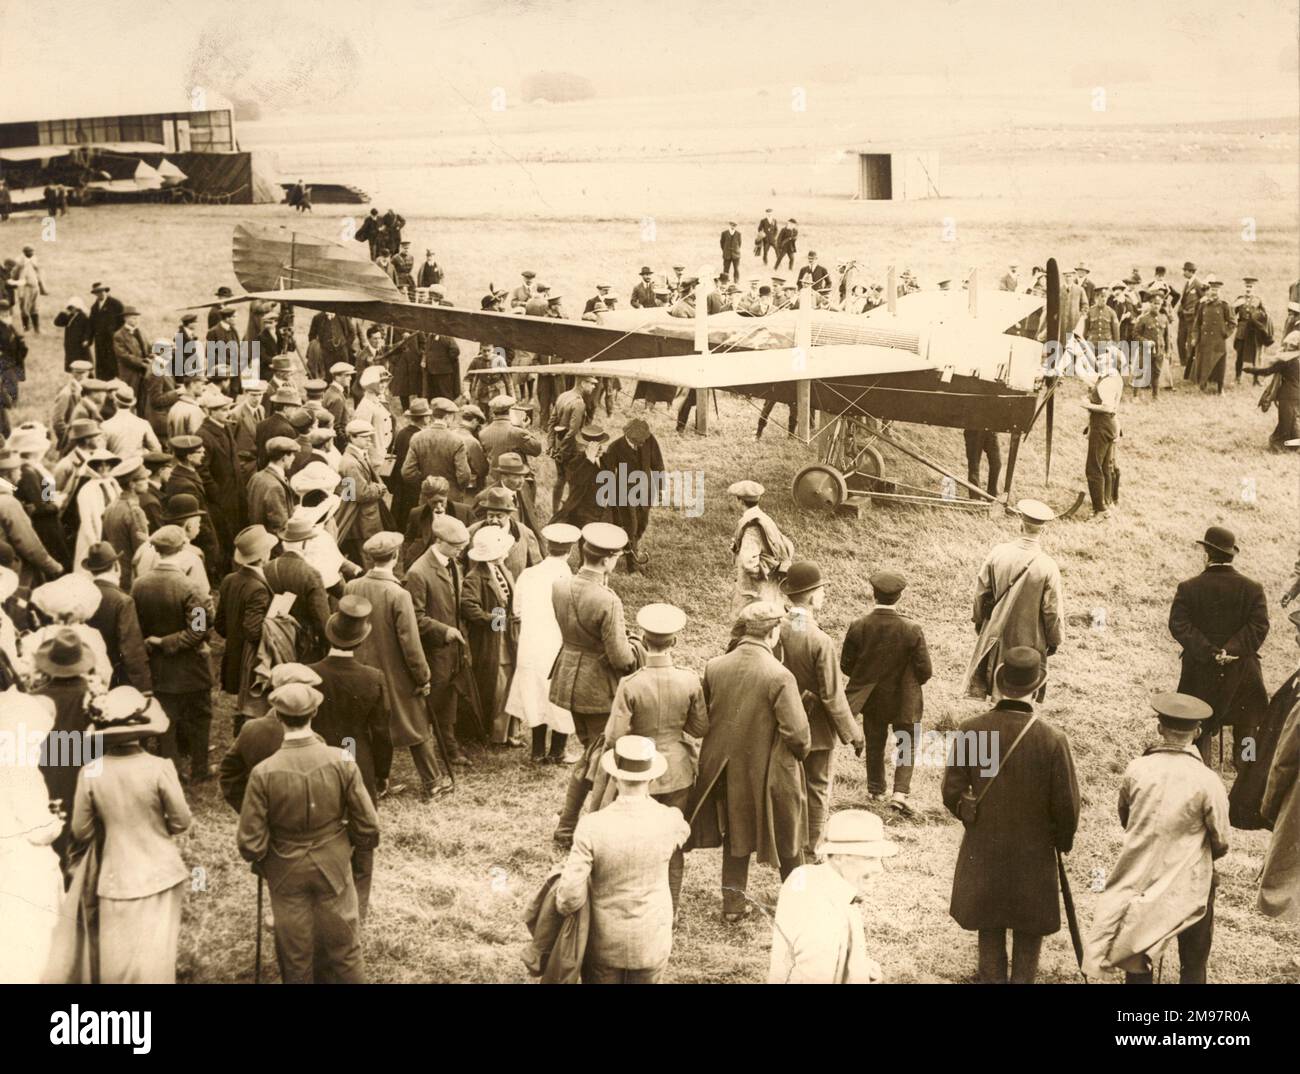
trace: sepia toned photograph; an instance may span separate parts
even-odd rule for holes
[[[883,984],[903,1013],[925,985],[1300,985],[1300,9],[1295,0],[1047,5],[995,0],[623,6],[584,0],[257,0],[204,6],[152,0],[0,0],[0,981],[15,985]],[[1120,1046],[1251,1047],[1247,990],[1109,992],[1095,1027]],[[41,1042],[148,1050],[147,1030],[90,1011],[152,1006],[156,1033],[167,994],[44,990]],[[392,992],[348,993],[379,1015]]]

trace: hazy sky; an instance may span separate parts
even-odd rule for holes
[[[7,90],[19,93],[3,112],[54,96],[93,96],[108,106],[119,95],[182,90],[197,69],[209,84],[261,102],[270,110],[326,105],[353,110],[434,103],[453,97],[482,101],[495,85],[517,90],[521,77],[538,70],[574,72],[591,80],[601,95],[697,92],[722,86],[766,87],[786,93],[791,84],[921,74],[956,93],[977,94],[1004,87],[1157,80],[1186,84],[1191,119],[1201,94],[1222,95],[1239,79],[1296,82],[1298,0],[1179,0],[1172,2],[1031,3],[1027,0],[752,0],[730,6],[671,0],[629,4],[603,0],[372,0],[234,0],[217,8],[182,0],[0,0],[0,66]],[[1295,110],[1294,92],[1280,99],[1278,115]]]

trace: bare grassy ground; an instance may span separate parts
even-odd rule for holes
[[[1070,735],[1086,805],[1070,869],[1085,929],[1095,900],[1089,881],[1114,860],[1122,835],[1113,810],[1118,774],[1153,736],[1146,693],[1174,686],[1179,664],[1165,622],[1174,584],[1200,569],[1194,538],[1215,521],[1233,527],[1243,548],[1240,565],[1276,598],[1296,552],[1296,461],[1264,452],[1270,422],[1253,406],[1257,392],[1245,388],[1213,401],[1190,391],[1124,405],[1122,512],[1108,523],[1068,522],[1050,529],[1046,543],[1061,564],[1071,622],[1067,641],[1054,661],[1045,715]],[[708,438],[677,438],[662,407],[650,417],[671,467],[703,472],[706,508],[699,519],[661,510],[651,526],[649,571],[614,581],[630,611],[651,600],[675,601],[691,615],[678,658],[698,670],[724,643],[733,508],[724,488],[739,476],[756,476],[771,490],[765,505],[831,581],[823,624],[836,639],[866,606],[868,572],[888,564],[909,576],[906,610],[924,624],[936,666],[927,694],[926,724],[943,728],[979,709],[956,694],[974,636],[968,621],[971,579],[987,547],[1014,531],[1007,518],[907,507],[877,508],[855,523],[798,512],[788,485],[808,455],[779,436],[779,420],[760,444],[753,441],[754,408],[728,396]],[[1192,257],[1230,278],[1254,269],[1270,309],[1281,312],[1297,253],[1293,159],[1284,185],[1241,202],[1246,165],[1197,163],[1165,169],[1163,184],[1131,198],[1090,199],[1085,176],[1063,169],[1076,184],[1038,197],[863,206],[837,199],[810,201],[806,238],[829,260],[843,252],[910,265],[927,277],[979,264],[993,278],[1008,260],[1089,258],[1099,280]],[[568,770],[531,769],[518,752],[482,754],[451,800],[428,807],[408,797],[386,802],[366,950],[370,975],[381,981],[523,981],[521,911],[554,859],[549,839]],[[569,295],[572,309],[602,275],[626,296],[640,263],[713,262],[720,173],[677,165],[666,202],[691,206],[683,215],[661,218],[657,243],[642,243],[636,198],[625,198],[614,216],[576,204],[548,214],[531,196],[516,203],[495,201],[482,169],[441,169],[427,178],[464,194],[435,217],[407,211],[414,242],[435,244],[459,304],[475,304],[488,280],[512,284],[517,271],[532,266]],[[203,209],[148,206],[73,212],[40,251],[52,295],[44,302],[47,324],[66,296],[107,278],[118,296],[141,307],[147,332],[170,335],[180,306],[205,299],[230,275],[230,230],[237,219],[294,220],[285,208]],[[893,981],[962,982],[974,973],[974,942],[946,914],[960,826],[941,809],[938,768],[917,770],[915,822],[884,816],[902,850],[878,880],[864,910],[872,953]],[[212,785],[199,791],[184,854],[199,878],[185,908],[179,978],[203,982],[252,980],[255,882],[234,851],[235,818]],[[1262,833],[1235,833],[1233,851],[1222,861],[1212,980],[1296,982],[1297,931],[1262,919],[1252,906],[1265,843]],[[765,975],[770,929],[762,918],[727,927],[719,919],[717,851],[689,855],[684,908],[669,975],[679,982],[759,981]],[[1041,430],[1021,454],[1016,490],[1063,505],[1082,484],[1084,445],[1078,385],[1070,385],[1060,406],[1052,487],[1044,488]],[[19,416],[44,416],[62,367],[59,335],[48,328],[32,345]],[[1295,641],[1274,603],[1274,630],[1262,653],[1270,689],[1296,666]],[[859,805],[865,797],[864,772],[849,750],[840,750],[835,806]],[[1044,980],[1076,979],[1067,934],[1062,930],[1044,948]],[[960,469],[961,439],[957,431],[917,429],[915,439]],[[4,250],[39,237],[37,220],[16,218],[0,230]],[[769,904],[776,898],[777,876],[756,866],[750,894]],[[742,180],[746,220],[767,206],[750,170]],[[213,730],[218,751],[229,742],[229,708],[223,699]],[[957,215],[959,243],[941,243],[937,219]],[[1240,242],[1240,216],[1259,219],[1257,242]],[[912,481],[934,476],[892,456],[889,464]],[[542,187],[569,190],[569,181],[535,165]],[[337,222],[322,209],[303,225],[329,233]],[[701,202],[673,200],[695,185],[709,193]],[[411,779],[409,760],[398,758],[397,777]]]

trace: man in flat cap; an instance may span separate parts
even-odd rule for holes
[[[232,732],[236,737],[246,720],[265,715],[265,699],[253,693],[252,686],[265,616],[273,595],[265,577],[264,568],[279,540],[261,524],[243,528],[234,538],[232,554],[233,570],[223,578],[217,596],[214,629],[225,641],[220,671],[220,690],[236,697]]]
[[[702,680],[710,724],[701,747],[698,776],[686,811],[693,830],[687,849],[722,847],[722,908],[725,921],[737,921],[752,912],[745,895],[751,857],[757,852],[759,862],[777,867],[783,880],[802,863],[808,822],[803,762],[811,746],[811,734],[795,677],[773,654],[786,609],[776,601],[752,601],[737,617],[742,636],[732,651],[709,661]]]
[[[201,470],[207,502],[220,548],[224,557],[232,546],[234,536],[241,526],[244,509],[244,485],[240,478],[238,454],[231,426],[234,401],[214,386],[209,384],[199,400],[206,417],[196,433],[204,446],[204,462]]]
[[[846,695],[851,712],[861,715],[864,730],[868,793],[871,800],[883,800],[887,793],[885,755],[892,728],[895,764],[891,805],[902,813],[910,812],[909,794],[915,755],[921,744],[917,739],[923,716],[923,686],[932,676],[932,667],[922,625],[902,613],[898,606],[907,580],[893,570],[877,570],[869,578],[873,599],[873,609],[850,624],[841,649],[840,668],[847,677]]]
[[[1056,855],[1071,851],[1080,811],[1080,799],[1068,739],[1060,730],[1039,719],[1030,700],[1048,676],[1037,649],[1024,645],[1002,649],[992,692],[999,699],[992,710],[960,722],[961,736],[950,750],[942,788],[943,804],[966,826],[954,871],[950,915],[963,929],[978,932],[978,979],[980,983],[1034,983],[1043,938],[1060,929],[1060,898]],[[1011,962],[1008,969],[1007,932],[1012,932]]]
[[[1233,337],[1236,329],[1236,319],[1231,306],[1221,295],[1222,280],[1212,273],[1206,281],[1206,290],[1197,306],[1188,341],[1194,355],[1194,366],[1192,375],[1203,392],[1222,394],[1226,372],[1227,341]]]
[[[477,433],[490,467],[495,467],[501,454],[511,452],[523,457],[540,457],[542,450],[542,444],[540,438],[523,426],[517,425],[511,419],[512,408],[516,405],[514,398],[508,395],[500,395],[492,398],[489,403],[492,420]]]
[[[1105,887],[1096,904],[1084,968],[1087,976],[1100,978],[1107,969],[1124,969],[1126,983],[1153,983],[1152,953],[1177,936],[1180,984],[1205,984],[1213,935],[1216,880],[1213,863],[1229,851],[1229,800],[1219,777],[1199,761],[1193,743],[1203,722],[1212,717],[1209,704],[1185,693],[1156,693],[1149,700],[1157,714],[1160,742],[1129,764],[1121,780],[1118,806],[1125,837],[1119,858],[1106,875]]]
[[[324,697],[317,689],[292,682],[272,691],[268,698],[285,731],[281,749],[252,770],[244,797],[237,836],[240,853],[268,882],[275,921],[277,958],[284,983],[363,983],[365,979],[357,895],[352,872],[352,847],[373,849],[379,842],[378,819],[357,765],[347,751],[326,745],[312,732],[311,723]],[[302,790],[310,781],[310,799]]]
[[[152,535],[151,541],[159,557],[155,567],[138,575],[131,589],[148,655],[153,689],[171,724],[162,742],[162,754],[173,759],[181,772],[180,754],[187,755],[189,762],[188,779],[192,784],[206,780],[212,773],[208,763],[212,677],[207,640],[214,618],[214,609],[209,596],[184,574],[178,558],[185,548],[185,533],[176,525],[165,525]]]
[[[282,532],[288,521],[297,499],[289,483],[287,472],[288,467],[297,454],[299,448],[295,439],[276,435],[262,445],[266,456],[266,464],[252,475],[247,486],[247,519],[250,525],[259,524],[275,535]]]
[[[338,515],[338,540],[341,550],[346,548],[354,562],[361,562],[360,549],[368,539],[384,529],[384,497],[386,488],[373,464],[371,450],[375,430],[370,422],[354,418],[346,428],[348,443],[340,461],[338,471],[342,478],[338,491],[342,502]]]
[[[431,524],[432,543],[407,568],[403,584],[411,596],[419,636],[430,671],[430,713],[441,732],[449,764],[469,767],[471,762],[458,741],[457,730],[460,695],[468,662],[468,632],[460,606],[464,575],[462,555],[470,541],[470,534],[463,523],[445,512],[433,516]]]
[[[203,554],[209,581],[215,585],[225,573],[227,546],[219,541],[207,497],[205,478],[207,459],[203,440],[196,435],[180,435],[172,438],[169,445],[177,461],[162,489],[162,497],[165,507],[174,496],[191,495],[198,505],[199,529],[194,538],[195,545]]]
[[[1300,437],[1300,428],[1297,424],[1297,409],[1300,404],[1300,328],[1288,334],[1282,341],[1278,355],[1266,365],[1248,364],[1241,367],[1247,372],[1275,378],[1261,398],[1259,406],[1266,412],[1269,405],[1276,405],[1278,413],[1277,423],[1269,439],[1270,450],[1277,452],[1285,451],[1287,442]]]
[[[525,307],[533,295],[533,282],[536,277],[536,273],[530,270],[525,270],[521,275],[522,282],[509,293],[507,304],[511,310]]]
[[[579,439],[580,431],[594,421],[596,416],[595,397],[598,382],[596,377],[583,377],[556,398],[550,422],[550,454],[556,465],[557,476],[552,492],[552,511],[558,512],[563,502],[570,462],[584,451]]]
[[[769,984],[866,984],[882,982],[881,966],[867,956],[863,921],[858,907],[871,878],[883,872],[882,859],[897,854],[897,845],[885,839],[883,821],[867,810],[841,810],[829,818],[824,839],[815,849],[823,864],[814,864],[811,859],[792,873],[782,884],[773,921]]]
[[[708,712],[700,676],[692,670],[675,666],[671,651],[687,621],[685,613],[670,604],[654,603],[643,606],[636,618],[646,652],[643,666],[619,681],[604,731],[605,743],[614,743],[629,733],[651,739],[666,762],[664,770],[650,785],[650,795],[661,804],[685,811],[695,778],[699,745],[708,729]],[[678,909],[684,870],[684,857],[679,847],[669,861],[668,877],[674,915]]]
[[[789,606],[786,620],[781,623],[779,655],[783,664],[794,675],[810,728],[811,744],[803,763],[807,786],[808,834],[804,849],[806,860],[812,860],[813,849],[819,844],[830,808],[835,746],[841,742],[851,744],[860,758],[866,743],[845,697],[845,685],[830,637],[818,625],[816,617],[825,603],[825,590],[819,566],[811,562],[794,562],[779,588]]]
[[[574,768],[554,836],[555,842],[564,848],[571,844],[578,816],[592,784],[592,751],[608,720],[618,680],[635,668],[637,658],[627,638],[622,600],[607,582],[626,546],[627,536],[619,527],[606,523],[593,523],[581,528],[582,567],[572,578],[557,578],[552,589],[552,602],[563,643],[551,673],[550,702],[572,713],[578,736],[587,752]]]
[[[440,476],[449,482],[453,499],[463,504],[472,504],[476,478],[469,461],[468,449],[463,437],[450,428],[450,421],[459,410],[451,400],[439,397],[430,402],[433,415],[428,426],[413,436],[400,472],[403,481],[418,488],[424,477]]]
[[[1116,351],[1111,344],[1099,345],[1090,363],[1082,362],[1076,367],[1079,376],[1089,388],[1088,398],[1080,405],[1088,412],[1088,449],[1085,472],[1094,518],[1103,520],[1118,501],[1120,471],[1115,460],[1116,446],[1120,431],[1118,412],[1124,385]]]
[[[733,533],[731,551],[735,562],[736,576],[731,605],[732,619],[747,605],[758,600],[780,600],[780,582],[793,560],[794,546],[771,518],[757,505],[765,490],[762,485],[752,480],[741,480],[729,486],[728,493],[737,499],[742,511]]]
[[[116,365],[115,377],[131,388],[137,399],[142,398],[148,365],[152,358],[152,351],[139,326],[139,317],[132,306],[124,310],[124,324],[113,334],[113,348]]]
[[[1262,676],[1259,653],[1269,629],[1268,607],[1262,585],[1235,570],[1234,559],[1239,550],[1232,530],[1213,524],[1198,543],[1204,551],[1203,572],[1178,584],[1169,617],[1169,631],[1183,649],[1179,691],[1204,700],[1213,710],[1201,722],[1196,745],[1208,766],[1213,733],[1230,724],[1234,730],[1233,759],[1240,768],[1244,760],[1243,753],[1267,709],[1267,695]]]
[[[963,683],[967,698],[998,697],[992,672],[1003,659],[1001,654],[1012,647],[1029,646],[1038,651],[1043,668],[1063,641],[1064,611],[1060,572],[1055,560],[1042,548],[1041,529],[1056,516],[1051,508],[1037,500],[1021,500],[1016,505],[1021,531],[1018,538],[993,546],[977,573],[972,621],[979,636]]]
[[[321,405],[334,417],[334,428],[341,433],[353,416],[354,406],[351,390],[352,380],[356,370],[350,362],[340,361],[330,366],[327,371],[327,387],[321,399]]]
[[[453,780],[431,724],[430,697],[431,670],[423,648],[411,593],[398,581],[394,572],[402,544],[402,535],[386,530],[367,539],[363,550],[373,566],[362,576],[345,583],[345,594],[363,597],[372,605],[372,632],[357,645],[356,656],[363,663],[381,670],[385,676],[390,709],[390,735],[394,748],[409,748],[426,800],[451,792]]]

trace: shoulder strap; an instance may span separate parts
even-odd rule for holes
[[[1038,714],[1034,712],[1013,741],[993,775],[985,784],[975,799],[975,805],[977,806],[1001,773],[1025,735],[1038,718]]]
[[[1040,555],[1036,552],[1017,573],[998,597],[994,601],[990,608],[990,616],[1000,603],[1006,597],[1016,584],[1027,572]]]

